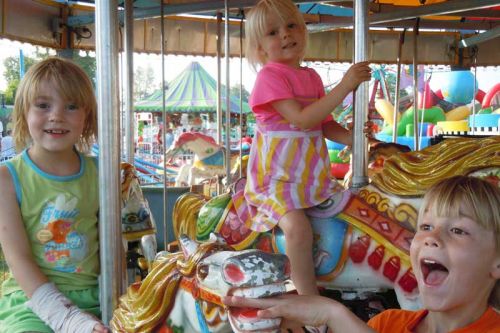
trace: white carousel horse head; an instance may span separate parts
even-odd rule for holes
[[[144,280],[129,287],[126,295],[122,296],[119,307],[115,312],[111,324],[112,329],[119,332],[158,331],[165,329],[183,328],[184,332],[255,332],[277,330],[280,324],[280,319],[263,319],[257,318],[254,310],[227,310],[221,302],[221,297],[228,295],[236,295],[257,298],[281,294],[287,291],[285,282],[290,276],[290,265],[286,255],[269,253],[258,250],[233,251],[221,237],[212,234],[208,242],[198,243],[183,234],[178,238],[182,251],[158,256],[152,270]]]
[[[179,136],[170,149],[166,153],[167,160],[171,160],[179,152],[188,150],[194,152],[194,160],[193,164],[186,164],[181,167],[176,178],[176,186],[187,186],[196,184],[205,179],[225,174],[225,170],[224,166],[225,160],[225,149],[217,144],[213,138],[198,132],[185,132]]]
[[[202,161],[207,158],[211,157],[215,154],[219,154],[222,150],[222,147],[218,145],[212,137],[203,134],[198,132],[185,132],[180,135],[176,140],[170,149],[166,153],[168,159],[172,157],[176,154],[181,150],[189,150],[193,152],[195,156],[195,160],[199,160]],[[221,165],[224,159],[221,159]]]
[[[193,152],[195,156],[193,164],[186,164],[181,167],[176,178],[176,186],[188,186],[200,183],[201,181],[212,178],[216,176],[226,176],[225,159],[226,149],[218,145],[212,137],[196,132],[187,132],[180,135],[179,137],[169,150],[166,152],[167,160],[169,160],[182,150],[189,150]],[[231,164],[233,168],[230,176],[231,182],[235,180],[233,175],[238,174],[239,178],[239,156],[239,150],[238,153],[231,154]],[[246,159],[243,159],[244,168],[245,168]]]

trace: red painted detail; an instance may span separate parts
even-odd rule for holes
[[[478,89],[476,94],[475,96],[475,100],[476,100],[481,103],[482,103],[486,94],[483,90]]]
[[[444,99],[444,97],[441,89],[438,89],[435,93],[438,98],[442,100]]]
[[[257,317],[257,312],[260,310],[256,308],[246,308],[232,307],[231,310],[231,315],[241,320],[244,319],[256,319]]]
[[[269,253],[273,253],[272,243],[271,238],[267,236],[261,235],[256,243],[255,248]]]
[[[158,333],[172,333],[174,332],[173,329],[167,326],[166,323],[164,324],[158,328],[155,332]]]
[[[369,256],[368,259],[368,263],[373,269],[378,270],[380,267],[382,263],[385,253],[385,248],[383,245],[379,245]]]
[[[487,92],[483,99],[482,104],[482,108],[486,108],[491,106],[491,102],[492,102],[494,96],[498,93],[500,93],[500,83],[497,83]]]
[[[349,256],[354,263],[361,263],[364,259],[367,253],[371,240],[370,236],[367,235],[363,235],[365,236],[360,237],[350,245],[349,250]]]
[[[344,179],[344,178],[346,174],[349,170],[350,164],[348,163],[331,163],[331,175],[336,178],[339,179]]]
[[[229,263],[230,264],[225,265],[223,270],[225,278],[229,281],[235,283],[243,281],[245,277],[244,273],[237,265]]]
[[[411,268],[409,268],[400,279],[398,283],[404,291],[411,293],[417,286],[417,281],[415,276]]]
[[[435,93],[431,90],[429,83],[429,81],[425,81],[424,91],[418,93],[418,108],[421,109],[426,108],[424,109],[430,108],[436,104],[437,104],[437,97]]]
[[[395,281],[397,277],[401,267],[400,260],[400,258],[396,256],[392,256],[385,264],[383,270],[383,275],[393,282]]]

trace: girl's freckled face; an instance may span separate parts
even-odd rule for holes
[[[40,148],[50,151],[58,151],[70,149],[79,141],[84,129],[86,113],[83,109],[71,101],[65,101],[57,92],[53,84],[49,83],[41,87],[37,95],[31,103],[26,116],[29,131],[34,143],[33,147],[37,149]]]

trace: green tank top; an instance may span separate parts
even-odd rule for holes
[[[99,270],[98,245],[98,175],[95,159],[91,157],[80,155],[80,171],[74,175],[61,177],[45,173],[34,164],[25,149],[21,154],[5,163],[13,179],[14,185],[24,224],[32,249],[33,256],[44,274],[62,291],[87,289],[97,287]],[[8,294],[21,289],[11,274],[2,286],[2,294]]]

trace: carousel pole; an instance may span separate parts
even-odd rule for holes
[[[127,162],[133,165],[134,161],[134,116],[133,93],[133,34],[133,0],[126,0],[124,4],[125,5],[124,38],[125,68],[124,84],[125,88],[124,96],[125,100],[125,112],[124,117],[125,127],[125,141],[124,139],[125,147],[125,157]]]
[[[394,104],[393,123],[393,137],[392,139],[394,143],[396,143],[398,134],[397,132],[398,118],[399,113],[400,95],[400,90],[401,66],[402,48],[404,41],[406,29],[404,29],[400,34],[398,49],[397,64],[397,69],[395,89],[395,100]]]
[[[368,183],[367,168],[367,140],[363,132],[364,124],[367,120],[368,111],[369,89],[369,82],[362,82],[354,92],[354,117],[353,140],[353,155],[352,168],[353,172],[352,181],[352,187],[357,188],[364,186]],[[368,20],[368,0],[354,0],[354,63],[362,62],[367,60],[367,39],[369,27]]]
[[[221,33],[222,15],[219,11],[217,14],[217,25],[216,48],[217,70],[217,100],[216,117],[217,127],[216,125],[217,139],[217,144],[222,145],[222,109],[221,86]]]
[[[243,33],[244,19],[245,17],[243,9],[241,10],[240,31],[240,36],[239,40],[240,44],[240,97],[239,101],[240,111],[239,121],[240,127],[240,132],[239,155],[240,161],[239,168],[239,177],[242,177],[242,154],[243,124],[243,86],[242,82],[243,78],[243,73],[242,69],[243,63]]]
[[[103,322],[107,324],[111,320],[114,310],[118,304],[118,299],[125,287],[125,265],[122,241],[121,223],[120,172],[120,129],[118,79],[118,68],[117,64],[118,52],[117,42],[118,38],[117,0],[97,1],[95,14],[96,20],[96,30],[101,32],[96,37],[97,91],[98,108],[99,146],[99,194],[100,214],[99,218],[100,248],[100,297],[102,317]]]
[[[225,44],[225,52],[226,74],[226,108],[225,117],[226,115],[225,130],[226,135],[225,138],[225,146],[226,150],[225,157],[226,180],[229,180],[231,168],[230,135],[231,126],[230,121],[230,114],[231,110],[230,95],[230,51],[229,28],[229,15],[228,0],[224,0],[225,32],[224,40]]]
[[[417,42],[418,34],[419,18],[417,18],[413,30],[413,89],[414,99],[413,104],[414,118],[413,116],[414,127],[413,131],[414,137],[414,149],[415,151],[419,150],[419,143],[418,120],[418,73],[417,50]]]
[[[166,87],[165,82],[165,42],[164,11],[164,6],[160,6],[161,18],[160,17],[161,27],[161,76],[162,98],[162,115],[163,129],[162,134],[163,138],[161,138],[163,143],[163,168],[164,172],[163,177],[163,218],[164,242],[164,249],[167,250],[168,244],[168,227],[167,223],[168,205],[167,185],[167,181],[166,152],[165,142],[166,124],[166,100],[165,91]]]

